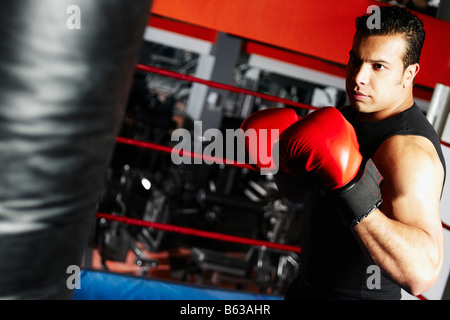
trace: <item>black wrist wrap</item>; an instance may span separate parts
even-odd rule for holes
[[[345,226],[350,228],[354,227],[362,220],[381,205],[382,201],[381,194],[379,186],[383,179],[382,175],[377,169],[375,165],[371,159],[369,159],[364,166],[362,166],[357,176],[348,184],[341,188],[326,193],[332,197],[338,208]]]

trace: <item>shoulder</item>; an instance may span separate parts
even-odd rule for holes
[[[424,191],[423,187],[429,188],[431,185],[436,192],[440,191],[442,186],[444,175],[444,170],[435,147],[430,140],[422,136],[408,135],[397,135],[388,139],[382,143],[376,152],[373,158],[374,162],[382,174],[389,179],[390,183],[394,183],[406,189],[422,186],[416,190]]]
[[[423,164],[431,164],[440,163],[438,154],[432,142],[428,138],[417,135],[394,135],[382,143],[376,152],[375,156],[381,159],[392,160],[407,160],[410,162],[419,162]]]

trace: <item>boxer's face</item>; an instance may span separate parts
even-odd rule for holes
[[[366,114],[370,114],[371,120],[378,120],[390,115],[394,112],[410,107],[412,102],[412,85],[415,74],[418,72],[418,64],[412,65],[404,70],[403,58],[406,51],[407,41],[402,35],[383,35],[361,36],[356,34],[353,41],[353,45],[351,50],[347,67],[346,88],[351,106],[360,112]]]

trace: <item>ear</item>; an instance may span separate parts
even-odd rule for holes
[[[415,77],[418,73],[420,69],[420,65],[417,63],[416,63],[408,66],[404,72],[403,83],[403,87],[405,88],[410,86],[414,83],[414,79]]]

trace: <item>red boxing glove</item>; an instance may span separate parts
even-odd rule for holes
[[[359,151],[359,146],[356,135],[352,126],[341,114],[336,108],[330,107],[325,107],[311,113],[306,116],[300,121],[283,132],[280,141],[280,159],[287,166],[287,170],[293,171],[293,173],[298,170],[294,167],[299,166],[308,172],[312,172],[319,178],[322,183],[324,188],[331,189],[340,188],[352,180],[357,174],[362,162],[362,157]]]
[[[315,182],[319,182],[321,191],[335,201],[343,215],[344,224],[353,227],[381,204],[381,197],[379,186],[383,178],[370,159],[364,164],[362,156],[359,151],[359,145],[356,134],[352,126],[335,107],[324,107],[309,114],[302,119],[285,130],[279,138],[280,150],[280,163],[286,166],[285,170],[295,173],[303,170],[309,173]]]
[[[245,119],[240,128],[242,129],[245,141],[245,149],[248,156],[248,163],[263,174],[270,173],[275,173],[278,171],[279,155],[277,142],[280,134],[293,124],[299,120],[300,118],[294,110],[289,108],[270,108],[255,112]]]

